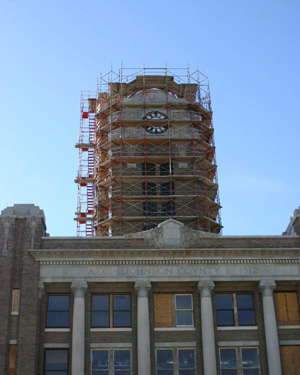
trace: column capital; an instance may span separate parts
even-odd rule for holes
[[[214,289],[215,285],[213,281],[209,279],[203,279],[198,282],[198,290],[201,294],[201,297],[211,297],[211,291]]]
[[[273,290],[274,290],[276,286],[276,282],[272,279],[263,279],[265,280],[261,280],[259,285],[259,289],[263,296],[273,296]]]
[[[87,289],[88,289],[88,285],[86,281],[73,281],[71,284],[71,289],[73,292],[75,297],[84,297],[85,294]]]
[[[149,280],[139,280],[141,281],[136,281],[134,287],[138,295],[138,297],[147,297],[148,295],[149,290],[151,290],[151,284]]]

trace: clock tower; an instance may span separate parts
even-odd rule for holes
[[[217,170],[213,134],[212,114],[208,82],[208,78],[197,71],[194,75],[173,73],[167,69],[163,70],[145,70],[134,75],[124,75],[124,68],[121,75],[111,73],[101,79],[96,98],[89,98],[88,116],[95,119],[94,160],[94,171],[92,181],[94,191],[93,224],[97,236],[122,235],[152,229],[167,219],[172,218],[195,230],[214,233],[220,233],[222,227],[219,214],[220,206],[218,192]]]

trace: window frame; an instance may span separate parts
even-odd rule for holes
[[[174,303],[175,319],[176,327],[181,328],[187,328],[194,327],[194,310],[193,299],[193,295],[188,293],[184,293],[180,294],[176,293],[174,299]],[[177,322],[177,312],[191,312],[192,320],[192,325],[178,325]],[[176,299],[177,296],[190,296],[191,298],[191,309],[179,309],[177,308]]]
[[[158,371],[162,372],[162,373],[166,371],[172,371],[174,375],[174,367],[175,359],[174,352],[175,348],[171,347],[169,348],[165,347],[167,348],[155,348],[155,374],[158,375]],[[157,367],[158,351],[172,351],[173,367],[172,369],[158,370]]]
[[[299,299],[297,291],[292,290],[288,291],[284,290],[279,290],[274,292],[274,300],[276,315],[276,321],[278,326],[296,326],[300,325],[300,310]],[[284,320],[284,321],[280,319],[280,311],[278,311],[278,305],[281,301],[277,300],[277,296],[281,294],[285,294],[285,305],[287,312],[287,317],[289,316],[288,303],[286,296],[288,294],[293,294],[295,297],[297,313],[297,317],[299,319],[295,322],[294,323],[291,319],[287,320]]]
[[[18,315],[20,310],[20,289],[13,289],[12,292],[12,300],[11,311],[11,315]]]
[[[217,327],[250,327],[257,326],[255,310],[254,295],[253,293],[249,292],[237,291],[239,292],[224,292],[216,293],[216,317]],[[217,308],[217,296],[220,295],[231,295],[232,299],[232,309],[223,309]],[[238,308],[238,300],[237,296],[239,295],[248,295],[252,296],[253,309],[248,309]],[[218,312],[222,312],[223,311],[232,311],[233,313],[233,324],[219,324],[218,319]],[[251,311],[249,310],[253,311],[254,322],[250,324],[240,324],[239,321],[239,311]]]
[[[91,298],[91,328],[100,328],[98,329],[107,328],[107,329],[114,328],[121,328],[119,329],[126,328],[132,328],[132,298],[130,293],[92,293]],[[107,326],[101,326],[93,325],[93,312],[98,312],[101,311],[108,311],[109,313],[109,325]],[[93,297],[96,296],[108,296],[109,298],[109,310],[94,310],[93,307]],[[114,319],[114,312],[116,311],[124,312],[128,311],[129,312],[130,320],[130,324],[125,326],[115,326]],[[129,300],[130,308],[129,310],[115,310],[114,307],[114,297],[116,296],[129,296]]]
[[[143,201],[143,216],[147,216],[153,217],[158,216],[157,206],[157,202],[149,201]]]
[[[175,185],[174,181],[165,181],[160,183],[160,195],[163,196],[170,196],[175,195],[174,193],[175,189]]]
[[[221,350],[232,349],[234,349],[236,353],[236,357],[237,367],[236,369],[231,369],[237,371],[237,375],[243,375],[243,370],[247,369],[254,370],[258,370],[258,375],[261,375],[260,357],[259,352],[259,347],[257,346],[230,346],[222,347],[223,346],[219,347],[219,359],[220,371],[220,375],[223,375],[222,373],[221,362]],[[242,353],[243,349],[256,349],[258,365],[260,367],[256,367],[248,368],[243,367],[243,360]],[[225,375],[227,373],[225,371],[224,375]]]
[[[92,294],[91,303],[91,327],[94,328],[111,328],[111,299],[110,294]],[[101,310],[93,309],[93,297],[96,296],[107,296],[108,298],[108,310]],[[108,312],[108,325],[96,326],[98,325],[93,325],[93,314],[99,312]]]
[[[154,163],[142,163],[142,175],[145,176],[155,176],[156,174],[156,164]]]
[[[142,185],[142,195],[151,196],[156,196],[157,192],[156,185],[158,185],[154,182],[143,182]]]
[[[158,371],[160,372],[159,375],[163,375],[164,372],[171,371],[173,372],[173,375],[179,375],[181,371],[186,370],[193,371],[194,369],[194,375],[198,374],[197,373],[196,347],[180,347],[173,346],[175,347],[159,347],[155,348],[155,375],[158,375]],[[158,351],[172,351],[173,363],[173,368],[171,369],[157,370],[157,365]],[[179,368],[179,352],[185,350],[192,350],[194,353],[194,368],[192,369],[188,368],[188,369]]]
[[[198,374],[197,373],[196,356],[196,352],[195,348],[177,348],[177,357],[178,373],[179,375],[181,370],[193,371],[194,369],[194,375]],[[179,358],[179,352],[186,350],[193,350],[194,354],[194,368],[185,368],[187,369],[181,368],[178,366],[180,365]]]
[[[143,222],[143,229],[142,229],[143,231],[153,229],[157,227],[158,225],[158,223],[153,222],[149,221],[147,222]]]
[[[160,176],[166,176],[173,175],[173,163],[165,162],[166,163],[161,163],[159,166],[159,172]],[[171,165],[171,174],[170,171],[170,163]],[[168,173],[165,173],[166,172]]]
[[[133,368],[132,364],[132,348],[108,348],[102,347],[104,348],[95,348],[91,349],[90,354],[91,352],[91,359],[90,357],[91,362],[90,373],[92,375],[100,375],[104,372],[106,371],[110,375],[116,375],[120,374],[121,375],[125,372],[129,371],[131,375],[132,375]],[[130,355],[130,369],[122,370],[116,370],[114,367],[115,355],[115,351],[128,351]],[[106,370],[93,370],[93,352],[97,352],[95,351],[104,351],[108,352],[108,369]]]
[[[175,201],[174,199],[166,201],[162,202],[161,201],[161,205],[160,210],[161,208],[160,215],[163,216],[175,216],[176,214],[175,205]]]
[[[17,348],[17,344],[10,344],[9,347],[9,361],[8,374],[11,375],[15,375],[16,371],[16,364]]]
[[[188,329],[193,328],[195,327],[194,310],[194,294],[192,293],[178,293],[160,292],[156,292],[153,294],[153,298],[154,320],[154,328],[174,328],[172,329],[180,328],[184,328]],[[172,322],[172,326],[171,326],[165,325],[167,326],[156,325],[155,316],[156,316],[155,295],[170,295],[171,297],[171,310]],[[190,311],[192,316],[192,325],[177,325],[177,312],[181,312],[179,311]],[[176,306],[176,296],[184,296],[186,295],[191,297],[191,302],[192,308],[190,309],[177,309]]]
[[[47,299],[46,316],[46,328],[50,328],[61,329],[70,328],[70,311],[71,311],[70,307],[71,297],[70,299],[70,294],[63,293],[61,294],[54,293],[50,293],[47,295]],[[68,325],[66,326],[49,326],[48,321],[48,312],[58,312],[56,313],[63,312],[68,312]],[[58,297],[60,296],[65,296],[69,298],[69,309],[67,310],[49,310],[49,297]]]
[[[47,372],[53,373],[55,375],[56,372],[66,371],[67,375],[69,375],[70,371],[70,361],[69,354],[70,356],[69,348],[45,348],[44,351],[44,370],[43,374],[46,375]],[[46,361],[47,356],[46,355],[47,351],[66,351],[67,353],[67,370],[57,370],[51,371],[53,370],[47,370],[46,367],[47,364]]]

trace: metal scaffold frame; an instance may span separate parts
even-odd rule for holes
[[[75,147],[79,149],[79,162],[77,178],[75,180],[78,186],[76,219],[77,223],[77,235],[91,237],[95,235],[94,224],[95,189],[94,179],[95,169],[95,142],[96,120],[95,108],[96,104],[96,92],[81,92],[80,109],[80,123],[79,140]]]
[[[100,77],[97,93],[88,93],[81,101],[81,121],[79,142],[76,146],[79,150],[79,169],[76,181],[78,185],[77,234],[91,236],[95,234],[101,236],[119,235],[151,229],[161,222],[171,217],[194,229],[208,232],[221,233],[221,222],[213,123],[208,77],[197,70],[190,74],[189,69],[171,68],[164,68],[120,69],[119,73],[112,71]],[[164,112],[166,119],[155,122],[155,126],[162,126],[167,129],[163,136],[153,136],[145,130],[152,124],[145,116],[152,108]],[[165,100],[154,103],[148,102],[147,95],[155,90],[165,93]],[[174,119],[177,112],[188,113],[188,118]],[[178,171],[173,171],[173,165],[188,166]],[[129,117],[137,111],[140,115],[139,120]],[[160,172],[163,165],[168,165],[168,171]],[[149,164],[156,170],[155,175],[149,169]],[[139,101],[134,98],[139,95],[143,98]],[[85,138],[89,134],[88,142]]]

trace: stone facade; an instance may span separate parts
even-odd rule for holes
[[[283,232],[283,235],[300,235],[300,207],[297,208],[299,209],[295,209],[290,219],[290,222],[285,232]]]
[[[118,351],[129,351],[131,362],[129,371],[131,375],[153,375],[157,373],[159,355],[173,353],[172,361],[168,363],[175,375],[179,374],[181,355],[188,353],[193,355],[194,367],[189,374],[206,375],[222,374],[226,363],[222,355],[236,353],[236,374],[242,375],[244,363],[255,366],[241,357],[246,353],[258,353],[258,367],[252,373],[263,375],[298,374],[297,355],[300,345],[299,300],[300,270],[300,239],[299,235],[287,236],[219,236],[193,230],[172,219],[167,220],[154,229],[121,237],[98,237],[90,238],[68,237],[50,237],[46,235],[44,214],[40,209],[32,205],[17,205],[2,211],[0,218],[0,317],[2,323],[0,329],[0,374],[32,375],[46,373],[47,354],[68,354],[68,365],[61,373],[71,375],[83,375],[92,374],[92,352],[97,351],[113,356]],[[59,310],[57,314],[65,314],[68,318],[64,327],[49,327],[50,297],[68,297],[67,311]],[[130,299],[129,317],[130,323],[125,327],[116,327],[114,323],[116,318],[114,296],[126,296]],[[107,327],[96,327],[93,318],[100,311],[101,316],[107,313],[110,317]],[[95,296],[106,296],[110,303],[107,310],[94,308]],[[217,296],[232,296],[233,308],[220,308]],[[250,296],[253,307],[243,308],[237,305],[239,296]],[[233,324],[220,324],[220,316],[226,311],[232,310]],[[191,304],[181,311],[177,304],[177,296],[186,298]],[[187,324],[179,325],[178,320],[183,310],[188,313],[184,317],[192,320]],[[240,324],[244,316],[248,319],[253,313],[253,324]],[[286,301],[287,318],[278,302]],[[20,290],[20,305],[15,305],[16,293]],[[110,356],[109,375],[114,374],[113,363]],[[102,374],[94,369],[93,374]],[[122,314],[127,315],[124,307]]]

